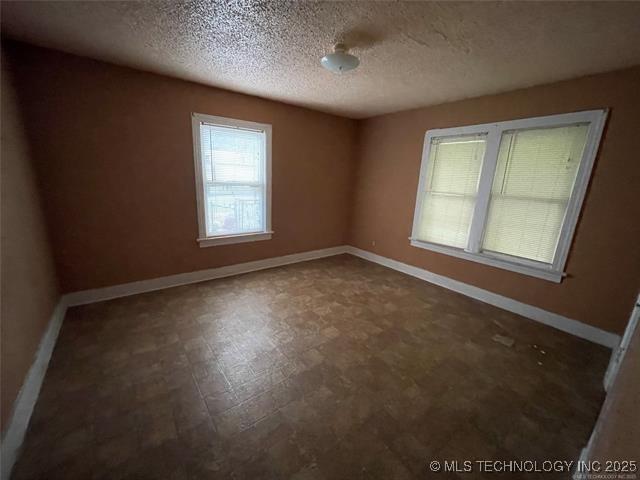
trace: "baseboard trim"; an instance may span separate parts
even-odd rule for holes
[[[346,253],[347,245],[304,252],[216,268],[168,276],[113,286],[70,293],[61,297],[51,316],[47,329],[42,338],[31,367],[15,402],[12,414],[1,445],[1,480],[9,480],[11,472],[19,454],[47,369],[54,347],[68,307],[86,304],[168,288],[237,275]]]
[[[65,295],[65,303],[69,306],[81,305],[210,280],[301,262],[347,253],[401,272],[481,301],[520,315],[609,348],[615,348],[620,342],[620,336],[546,310],[465,283],[352,246],[343,245],[329,248],[304,252],[221,267],[173,275],[101,288],[75,292]]]
[[[481,301],[536,321],[587,340],[614,349],[620,342],[620,336],[563,316],[468,284],[410,265],[358,248],[349,246],[347,249],[347,253],[401,272]]]
[[[1,476],[2,480],[8,480],[22,445],[31,416],[39,395],[40,391],[57,338],[67,309],[67,305],[64,298],[61,298],[53,311],[46,331],[41,340],[32,365],[26,377],[22,387],[14,404],[13,411],[1,445]]]
[[[65,300],[68,306],[74,306],[92,303],[179,286],[232,276],[321,258],[347,253],[347,246],[338,246],[329,248],[304,252],[215,268],[162,277],[106,287],[75,292],[66,295]]]
[[[86,304],[168,288],[221,278],[347,253],[423,280],[506,310],[598,344],[611,348],[617,347],[620,342],[620,336],[577,321],[438,274],[354,247],[343,245],[329,248],[304,252],[205,270],[173,275],[102,288],[73,292],[62,297],[53,312],[46,331],[41,341],[34,360],[14,405],[14,409],[1,445],[1,479],[8,480],[24,439],[66,311],[68,307]]]

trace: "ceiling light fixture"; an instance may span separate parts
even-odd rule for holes
[[[348,53],[348,49],[343,43],[339,43],[334,46],[334,51],[324,56],[321,60],[321,65],[331,72],[340,74],[355,69],[361,63],[357,57]]]

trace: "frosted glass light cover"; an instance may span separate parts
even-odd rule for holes
[[[359,59],[355,56],[342,51],[336,51],[336,52],[328,54],[321,59],[322,66],[333,73],[341,73],[355,69],[360,64]]]

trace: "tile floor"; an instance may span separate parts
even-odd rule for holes
[[[261,478],[332,479],[478,478],[479,474],[430,474],[427,463],[432,459],[575,459],[589,436],[603,398],[601,380],[610,353],[606,349],[517,316],[354,257],[346,255],[74,308],[67,314],[13,479],[157,479]],[[491,340],[495,333],[514,338],[511,348]]]

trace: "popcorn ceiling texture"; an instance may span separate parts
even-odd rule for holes
[[[2,2],[2,32],[20,40],[89,57],[338,114],[358,118],[488,94],[640,64],[640,2],[559,2],[555,3],[375,2]],[[319,60],[338,40],[346,42],[361,59],[361,68],[339,77],[321,68]]]

